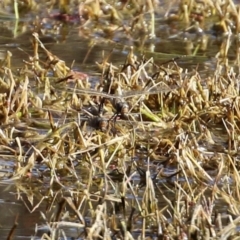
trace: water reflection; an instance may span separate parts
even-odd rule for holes
[[[124,62],[130,46],[135,46],[135,54],[144,55],[148,58],[153,56],[157,64],[164,62],[178,56],[189,55],[178,60],[178,64],[183,67],[194,68],[198,65],[204,64],[217,54],[221,40],[217,40],[210,34],[204,34],[210,39],[206,51],[201,51],[195,56],[199,38],[194,35],[189,39],[181,35],[172,39],[165,31],[170,27],[159,22],[157,26],[162,25],[157,30],[157,37],[154,41],[145,36],[141,36],[138,40],[130,39],[123,34],[111,39],[106,39],[104,35],[96,35],[92,36],[82,31],[78,25],[71,24],[71,25],[56,23],[56,21],[49,21],[42,26],[40,20],[22,21],[16,22],[13,20],[5,20],[0,20],[0,29],[1,33],[0,40],[0,50],[2,58],[4,57],[4,52],[9,51],[13,54],[12,63],[15,68],[22,66],[22,59],[28,60],[32,50],[32,32],[35,31],[39,32],[40,38],[49,51],[63,59],[70,67],[74,60],[73,68],[81,69],[82,71],[95,72],[97,68],[95,62],[101,62],[110,52],[109,62],[120,63]],[[43,29],[39,29],[40,24]],[[19,50],[20,47],[23,51]]]
[[[15,231],[14,230],[13,239],[30,239],[31,236],[41,236],[40,233],[35,233],[35,229],[36,223],[41,224],[42,222],[40,215],[40,211],[44,211],[44,205],[42,204],[39,209],[36,210],[32,213],[29,212],[25,206],[22,201],[17,199],[16,190],[14,183],[10,184],[6,184],[0,183],[0,213],[1,211],[0,225],[1,239],[7,239],[11,230],[14,225],[16,218],[18,224]]]

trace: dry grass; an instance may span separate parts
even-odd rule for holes
[[[75,238],[88,239],[239,239],[239,215],[240,193],[239,158],[238,154],[239,146],[240,103],[239,92],[239,54],[237,48],[234,61],[229,62],[229,52],[239,33],[239,8],[231,1],[180,1],[177,9],[173,11],[170,7],[163,21],[185,25],[185,33],[198,25],[195,29],[196,36],[212,22],[223,39],[216,57],[216,63],[207,75],[196,69],[191,71],[179,67],[177,59],[172,59],[162,64],[156,63],[155,58],[137,57],[131,47],[125,62],[120,65],[108,62],[108,57],[98,64],[100,76],[95,88],[91,88],[86,74],[75,72],[44,46],[37,33],[33,33],[33,55],[26,60],[18,73],[12,71],[11,52],[7,53],[0,65],[0,142],[1,157],[7,161],[14,161],[15,167],[12,175],[3,177],[3,181],[15,181],[19,196],[31,212],[36,210],[44,200],[48,205],[48,210],[42,216],[46,223],[49,234],[45,233],[41,239],[67,239],[70,229],[75,229]],[[78,8],[81,18],[81,31],[93,36],[96,31],[110,31],[109,24],[106,29],[100,27],[102,22],[112,23],[111,30],[112,34],[123,33],[130,38],[142,31],[151,38],[155,37],[155,15],[153,10],[160,8],[158,1],[120,1],[121,11],[117,11],[117,6],[98,1],[81,1]],[[192,53],[195,54],[203,47],[204,35],[199,35],[198,40],[199,44]],[[127,22],[126,26],[119,23],[125,16]],[[31,206],[24,200],[23,195],[27,196]],[[39,191],[43,185],[47,186],[45,190]],[[14,234],[15,224],[10,235]]]

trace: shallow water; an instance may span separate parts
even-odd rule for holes
[[[15,230],[13,234],[14,238],[12,239],[31,239],[32,236],[38,237],[42,236],[40,232],[35,232],[36,224],[42,224],[43,222],[40,216],[40,211],[45,211],[44,204],[43,204],[37,209],[34,212],[30,213],[24,204],[22,200],[17,197],[21,197],[27,203],[29,208],[32,208],[26,197],[23,193],[18,196],[16,191],[17,189],[14,183],[0,183],[0,213],[1,211],[0,225],[1,239],[6,239],[10,232],[16,221],[17,225]]]

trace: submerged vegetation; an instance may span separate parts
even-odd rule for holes
[[[210,0],[196,1],[174,1],[167,3],[152,0],[130,1],[117,1],[89,0],[83,1],[50,1],[46,3],[51,10],[60,9],[59,13],[48,11],[48,20],[52,25],[64,22],[79,27],[79,34],[87,38],[113,42],[119,41],[116,46],[123,44],[128,51],[125,61],[119,64],[111,61],[111,53],[103,55],[102,63],[96,63],[99,69],[94,84],[89,81],[91,74],[78,71],[50,51],[40,38],[49,33],[40,20],[36,21],[31,37],[32,51],[17,70],[12,63],[14,56],[8,50],[0,63],[0,149],[2,162],[12,162],[15,168],[1,176],[1,182],[16,184],[18,195],[32,213],[42,204],[47,205],[47,211],[41,214],[46,226],[40,239],[147,239],[239,239],[240,212],[239,137],[240,132],[239,39],[240,7],[231,1]],[[15,1],[15,5],[2,0],[3,15],[8,17],[29,16],[35,12],[42,16],[42,1]],[[159,38],[178,42],[180,38],[188,55],[182,56],[166,49],[161,53],[152,51]],[[199,66],[187,68],[183,61],[195,61]],[[217,46],[214,56],[210,49],[214,39]],[[18,224],[14,224],[7,239],[13,236]],[[36,226],[36,235],[40,236]],[[27,201],[21,196],[27,196]]]

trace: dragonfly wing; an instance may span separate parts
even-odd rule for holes
[[[78,94],[87,94],[99,96],[107,98],[129,98],[137,96],[148,95],[153,94],[157,94],[170,92],[179,87],[177,86],[169,86],[165,83],[164,82],[160,82],[155,86],[150,87],[144,90],[136,91],[129,91],[122,94],[124,95],[117,95],[105,93],[90,89],[81,89],[71,88],[67,88],[67,90],[74,92]]]

